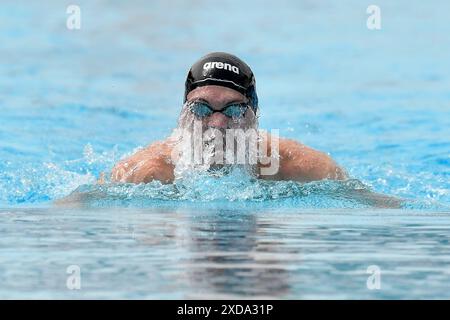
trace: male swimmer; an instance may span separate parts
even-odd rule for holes
[[[166,183],[172,183],[176,177],[176,170],[178,163],[181,159],[180,142],[187,133],[195,131],[195,123],[199,124],[201,133],[213,129],[220,134],[228,130],[244,130],[257,129],[257,122],[259,110],[254,74],[248,65],[237,57],[228,53],[214,52],[203,57],[190,68],[185,84],[184,104],[178,122],[178,128],[186,130],[183,134],[176,136],[172,135],[164,140],[152,144],[116,164],[111,173],[111,181],[127,183],[146,183],[156,180]],[[258,130],[258,147],[262,145],[266,146],[266,150],[256,156],[252,172],[257,178],[271,180],[292,180],[304,182],[326,179],[339,180],[347,180],[347,174],[327,154],[313,149],[296,141],[283,138],[272,139],[270,134]],[[276,170],[264,170],[271,166],[267,161],[262,161],[262,154],[277,158]],[[223,162],[211,163],[211,167],[223,167]],[[221,146],[226,146],[224,140]],[[201,144],[205,147],[206,143]]]

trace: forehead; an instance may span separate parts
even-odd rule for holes
[[[205,86],[199,87],[190,92],[187,97],[188,100],[195,99],[200,99],[198,98],[204,99],[208,101],[212,100],[213,101],[220,101],[241,100],[245,100],[245,96],[239,92],[230,88],[220,86],[212,85]]]

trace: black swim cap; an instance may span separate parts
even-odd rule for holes
[[[236,56],[222,52],[213,52],[203,57],[195,63],[190,69],[188,73],[185,85],[185,89],[184,102],[186,102],[188,93],[198,87],[209,85],[215,85],[227,87],[235,90],[241,93],[249,99],[249,103],[256,113],[258,106],[258,100],[256,91],[254,74],[248,65]]]

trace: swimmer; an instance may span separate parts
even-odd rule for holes
[[[269,180],[291,180],[303,182],[326,179],[339,180],[344,180],[348,178],[347,174],[343,168],[339,167],[333,159],[323,152],[314,149],[294,140],[277,137],[258,129],[259,106],[256,91],[254,74],[248,65],[236,56],[221,52],[214,52],[203,57],[190,68],[185,84],[184,103],[178,121],[178,129],[184,129],[184,134],[172,135],[162,141],[155,142],[116,164],[111,173],[111,182],[134,183],[146,183],[156,180],[166,183],[172,183],[176,176],[176,168],[181,158],[180,141],[194,131],[195,124],[198,124],[203,135],[209,128],[220,134],[228,130],[247,130],[256,129],[258,133],[258,146],[267,146],[263,153],[258,153],[252,171],[257,178]],[[276,170],[265,170],[272,164],[262,161],[262,154],[266,154],[271,159],[276,157],[277,163]],[[210,167],[224,167],[223,162],[211,162]],[[228,140],[222,139],[224,147]],[[208,145],[203,141],[202,146]]]

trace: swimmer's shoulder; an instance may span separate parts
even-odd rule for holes
[[[309,181],[327,179],[336,179],[340,180],[348,178],[347,173],[340,167],[336,163],[329,155],[321,151],[312,148],[302,143],[292,139],[279,137],[279,136],[260,131],[260,136],[263,142],[267,143],[268,155],[273,154],[276,146],[279,157],[279,169],[276,179],[288,180]],[[274,143],[278,144],[275,146]]]
[[[164,139],[166,140],[156,141],[118,162],[111,171],[111,177],[112,181],[123,182],[135,182],[133,183],[146,182],[153,179],[156,174],[158,175],[158,180],[166,180],[168,181],[172,179],[174,165],[171,158],[173,147],[173,141],[170,139]],[[159,178],[160,174],[164,178]]]
[[[267,155],[272,157],[272,152],[274,152],[273,156],[277,156],[276,153],[280,156],[280,160],[285,159],[290,159],[292,156],[292,151],[299,150],[306,147],[306,146],[294,140],[280,137],[277,133],[273,134],[268,132],[267,130],[259,129],[259,142],[263,144],[267,149]]]

